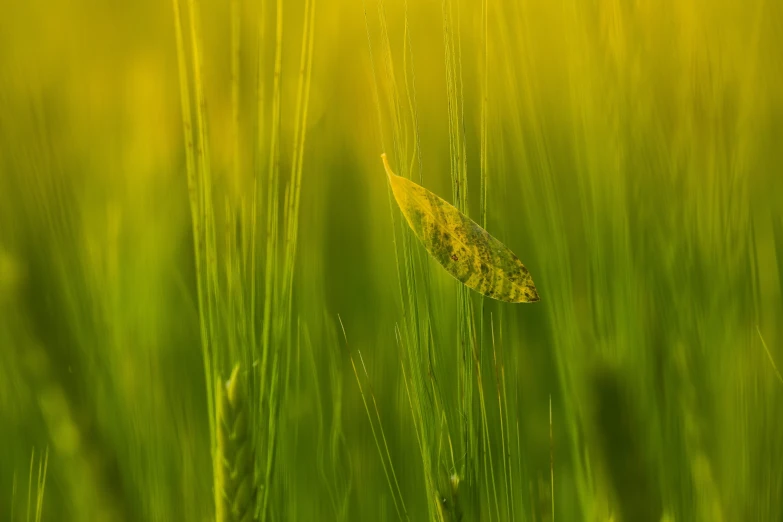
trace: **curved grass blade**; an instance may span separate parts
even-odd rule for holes
[[[381,154],[395,198],[409,225],[429,253],[455,278],[470,288],[486,296],[502,301],[514,303],[535,302],[540,300],[529,271],[511,250],[446,201],[415,183],[393,173],[385,155]]]

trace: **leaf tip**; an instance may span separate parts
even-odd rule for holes
[[[531,284],[530,291],[527,297],[527,298],[526,302],[531,303],[536,303],[541,301],[540,296],[536,288]]]
[[[387,175],[391,180],[391,178],[394,174],[390,166],[386,153],[385,152],[381,154],[381,158],[383,162],[384,166]]]

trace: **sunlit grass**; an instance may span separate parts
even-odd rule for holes
[[[218,440],[217,399],[236,364],[248,392],[258,520],[775,521],[783,517],[783,380],[783,205],[783,70],[776,22],[783,14],[776,2],[533,2],[445,0],[441,2],[174,0],[169,4],[24,3],[5,7],[0,20],[0,415],[0,520],[215,520],[221,488],[215,488]],[[533,273],[542,302],[521,306],[482,299],[444,273],[410,232],[387,186],[380,153],[386,153],[396,171],[450,201],[513,250]]]

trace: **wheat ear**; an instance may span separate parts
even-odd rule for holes
[[[218,461],[215,484],[219,498],[216,508],[216,522],[249,522],[255,519],[256,497],[257,490],[254,478],[254,450],[249,429],[249,407],[247,401],[247,389],[244,381],[240,375],[240,365],[236,364],[228,381],[218,387],[216,400],[218,425],[217,429]]]

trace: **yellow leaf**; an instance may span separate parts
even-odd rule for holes
[[[484,295],[498,300],[515,303],[539,301],[539,297],[528,270],[511,250],[450,204],[433,193],[405,178],[396,175],[391,169],[385,154],[381,155],[396,200],[409,225],[428,252],[455,278],[470,288]]]

